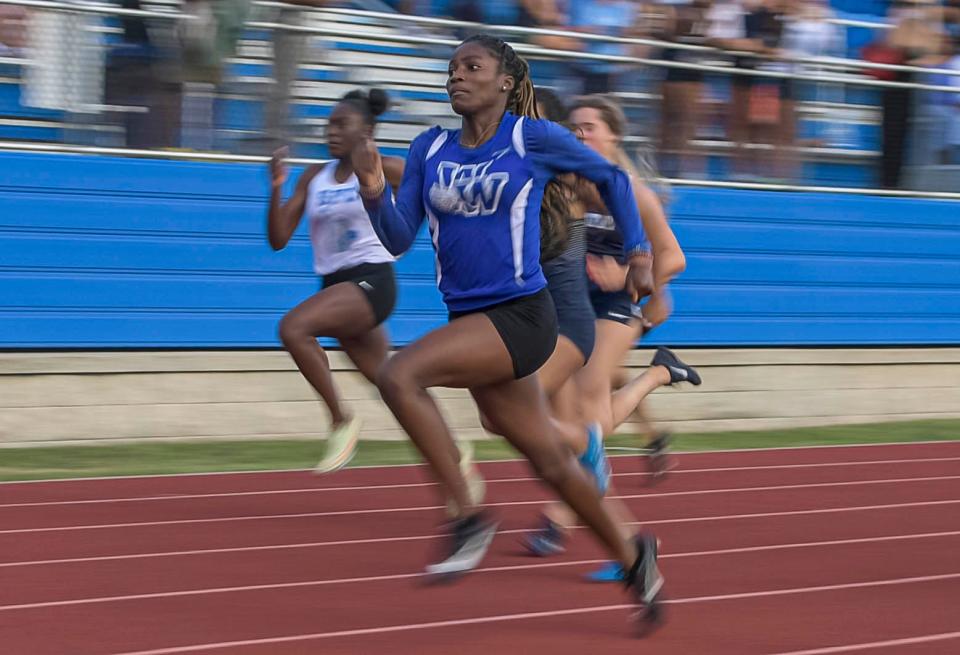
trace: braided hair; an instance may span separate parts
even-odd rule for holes
[[[476,43],[484,48],[499,61],[501,70],[515,79],[515,85],[507,99],[507,109],[516,115],[534,119],[542,118],[538,109],[536,92],[530,76],[529,63],[522,57],[506,42],[498,38],[485,34],[477,34],[466,39],[461,45]],[[545,261],[557,256],[566,248],[569,238],[568,223],[573,199],[570,189],[556,180],[552,180],[545,186],[540,213],[541,239],[541,260]]]

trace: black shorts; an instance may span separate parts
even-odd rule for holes
[[[625,325],[629,325],[638,318],[631,295],[624,291],[607,292],[590,282],[590,298],[596,320],[611,320]]]
[[[779,81],[779,92],[781,101],[786,101],[793,100],[794,96],[794,81],[790,79],[782,78]]]
[[[694,82],[698,83],[703,82],[703,73],[697,70],[677,68],[672,67],[667,69],[664,81],[668,83],[689,83]]]
[[[515,379],[525,378],[539,370],[552,354],[555,348],[558,334],[557,315],[549,292],[545,288],[533,294],[517,298],[495,305],[470,311],[450,312],[449,317],[450,321],[472,314],[483,313],[489,318],[498,332],[512,359]]]
[[[364,293],[375,316],[375,324],[380,325],[389,317],[394,308],[397,295],[393,263],[365,263],[323,276],[322,288],[325,289],[336,284],[347,282],[351,282],[357,285]]]
[[[585,361],[589,360],[595,341],[595,324],[593,310],[591,305],[584,259],[582,253],[564,253],[557,257],[542,263],[543,272],[547,280],[547,287],[556,309],[559,334],[569,339],[582,353]]]
[[[664,79],[665,82],[703,82],[703,75],[702,71],[696,69],[667,67]],[[673,48],[667,48],[662,51],[662,57],[663,61],[690,63],[700,63],[691,61],[690,57]]]

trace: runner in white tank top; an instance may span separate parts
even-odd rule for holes
[[[393,263],[394,258],[383,246],[371,226],[369,217],[360,198],[357,178],[352,172],[343,183],[336,180],[337,161],[325,165],[311,180],[308,187],[305,214],[309,221],[309,229],[314,258],[314,269],[317,274],[323,276],[363,264]]]
[[[317,337],[335,337],[360,372],[371,382],[387,355],[388,339],[383,323],[392,311],[396,296],[392,257],[376,237],[360,198],[351,160],[353,147],[363,139],[372,138],[377,117],[387,109],[388,97],[376,88],[368,94],[358,91],[348,93],[331,112],[327,130],[328,147],[334,161],[326,165],[309,167],[298,180],[294,194],[281,204],[281,190],[288,176],[285,164],[286,149],[277,150],[270,164],[272,187],[268,217],[268,239],[273,250],[285,248],[303,216],[307,216],[314,253],[314,270],[323,277],[322,289],[286,314],[280,322],[279,336],[303,375],[322,398],[330,413],[332,426],[325,455],[316,468],[318,473],[332,472],[346,465],[354,455],[360,429],[360,419],[350,415],[340,403],[326,356],[317,341]],[[404,160],[385,157],[382,168],[390,184],[399,185]]]

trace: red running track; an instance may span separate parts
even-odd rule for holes
[[[679,466],[669,478],[652,487],[637,458],[616,458],[616,491],[663,541],[662,566],[667,577],[668,624],[641,642],[631,635],[628,599],[618,586],[586,584],[581,576],[604,557],[597,545],[581,529],[564,556],[543,561],[523,555],[517,541],[548,496],[520,462],[484,463],[491,503],[504,523],[482,568],[452,586],[427,586],[420,573],[437,546],[434,536],[442,514],[421,466],[350,469],[322,479],[303,471],[0,484],[0,652],[13,654],[230,653],[252,654],[333,653],[631,653],[763,655],[815,655],[850,652],[924,654],[960,651],[960,442],[941,443],[697,453],[678,456]]]

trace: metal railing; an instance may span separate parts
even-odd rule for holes
[[[889,64],[836,57],[798,57],[788,54],[775,56],[764,53],[728,50],[714,46],[689,44],[639,37],[617,37],[576,31],[479,23],[442,18],[414,16],[396,13],[332,7],[313,8],[268,0],[253,3],[259,6],[313,11],[332,16],[379,19],[389,22],[461,29],[480,29],[493,32],[529,36],[560,36],[582,41],[604,42],[625,45],[642,45],[674,50],[684,50],[715,54],[727,57],[749,57],[755,60],[805,66],[837,67],[852,70],[878,70],[960,76],[960,71],[899,64]],[[726,74],[755,75],[784,78],[857,83],[852,79],[832,80],[811,76],[806,77],[786,72],[749,70],[745,71],[729,67],[666,61],[656,59],[587,53],[581,51],[540,48],[521,45],[524,53],[563,58],[577,58],[612,63],[640,64],[664,67],[682,68]],[[105,15],[131,16],[182,20],[194,18],[190,14],[174,11],[129,10],[103,3],[70,4],[51,0],[4,0],[3,4]],[[381,39],[420,45],[458,45],[460,40],[363,32],[345,33],[341,30],[326,29],[267,22],[251,22],[247,25],[252,28],[288,30],[310,35]],[[924,86],[880,80],[858,80],[871,86],[909,87],[960,93],[953,87]],[[832,23],[886,29],[892,27],[884,23],[868,23],[843,19],[829,19]]]
[[[31,8],[100,15],[174,19],[181,20],[193,18],[188,14],[177,11],[165,11],[161,12],[146,10],[127,9],[110,3],[86,2],[79,4],[57,2],[53,0],[3,0],[0,4]]]
[[[263,156],[230,154],[211,152],[186,152],[57,144],[0,141],[0,151],[53,153],[51,154],[85,154],[168,159],[188,161],[204,161],[267,164],[271,157]],[[762,191],[821,193],[843,195],[867,195],[897,198],[920,198],[950,200],[960,200],[960,192],[936,191],[921,191],[906,189],[888,189],[752,182],[734,182],[714,180],[698,180],[682,178],[659,178],[660,181],[676,186],[757,190]],[[293,157],[285,160],[294,165],[324,164],[331,160]]]
[[[336,8],[324,8],[323,13],[334,15],[388,19],[388,21],[457,28],[481,29],[499,33],[533,36],[551,36],[566,37],[581,41],[591,41],[630,45],[641,45],[673,50],[681,50],[735,57],[740,56],[750,57],[762,61],[786,63],[800,65],[842,67],[854,70],[866,69],[921,73],[930,73],[960,76],[960,71],[895,64],[888,64],[836,57],[797,57],[789,55],[775,56],[767,54],[723,49],[716,46],[689,44],[639,37],[619,37],[568,30],[523,27],[519,26],[475,23],[455,20]],[[838,19],[827,21],[839,24],[856,24],[863,26],[863,22]],[[880,23],[866,23],[872,27],[888,29],[892,26]],[[587,52],[563,50],[570,55],[584,57]],[[284,6],[283,2],[257,2],[258,5]],[[724,73],[731,72],[727,68],[717,67],[703,70],[713,70]],[[661,65],[671,63],[653,59]],[[452,39],[453,46],[460,43]]]

